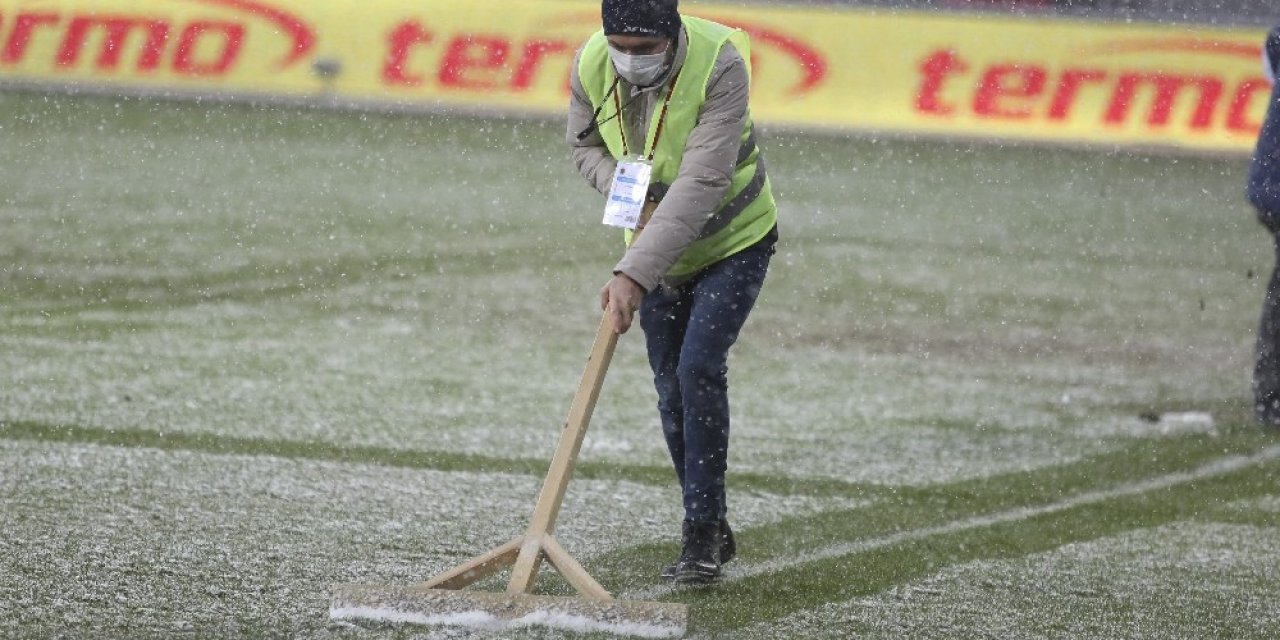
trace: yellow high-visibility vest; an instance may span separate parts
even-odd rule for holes
[[[657,101],[643,149],[629,149],[634,155],[653,150],[652,182],[670,185],[678,175],[687,138],[693,129],[706,98],[706,88],[717,59],[726,44],[734,46],[746,63],[749,77],[751,72],[749,39],[744,32],[710,21],[688,16],[681,16],[688,42],[688,51],[666,105],[666,114],[660,114],[665,101]],[[668,272],[671,277],[687,276],[749,247],[765,237],[776,224],[777,212],[769,181],[755,140],[753,123],[749,116],[741,134],[741,145],[730,187],[700,235],[686,250]],[[600,108],[615,80],[615,71],[608,53],[608,43],[602,30],[589,39],[582,53],[578,69],[579,79],[594,108]],[[619,161],[624,160],[624,118],[620,116],[600,127],[600,133],[611,155]]]

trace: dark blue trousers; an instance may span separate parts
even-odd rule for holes
[[[1280,233],[1274,237],[1276,245],[1276,260],[1263,303],[1256,343],[1256,357],[1253,384],[1256,418],[1266,426],[1273,427],[1280,427]]]
[[[770,236],[741,252],[711,266],[675,288],[661,286],[644,296],[640,311],[640,323],[643,330],[658,397],[658,407],[666,443],[682,489],[686,520],[704,522],[715,521],[726,516],[725,482],[730,424],[727,369],[728,353],[759,296],[774,249],[776,234]]]

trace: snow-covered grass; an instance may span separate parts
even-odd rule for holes
[[[598,200],[571,171],[557,124],[459,118],[407,117],[0,94],[0,554],[0,635],[210,635],[395,636],[405,630],[329,623],[324,588],[339,581],[413,582],[519,533],[567,410],[598,316],[596,293],[622,242],[598,224]],[[1275,443],[1246,423],[1252,332],[1272,253],[1240,195],[1245,161],[896,141],[850,140],[787,134],[763,142],[782,208],[782,241],[758,308],[735,353],[731,510],[742,541],[742,566],[783,566],[781,572],[663,596],[692,604],[692,633],[712,637],[838,637],[858,610],[888,612],[855,620],[861,633],[933,637],[985,635],[962,614],[984,577],[1033,594],[1056,588],[1037,567],[1086,547],[1096,556],[1075,578],[1126,596],[1134,621],[1154,616],[1155,597],[1133,585],[1228,584],[1250,563],[1270,563],[1263,544],[1239,547],[1237,560],[1153,574],[1191,538],[1251,530],[1260,541],[1274,538],[1276,465],[1044,515],[790,567],[786,558],[1035,507],[1171,474]],[[655,588],[654,571],[674,553],[678,510],[638,333],[620,341],[558,535],[608,588],[639,594]],[[1068,620],[1084,603],[1012,598],[996,599],[989,635],[1071,636],[1070,628],[1025,626],[1027,619]],[[1221,619],[1224,590],[1207,587],[1177,602],[1189,620]],[[958,585],[946,604],[898,597],[930,581]],[[1147,422],[1140,413],[1211,411],[1213,425]],[[1202,636],[1200,623],[1164,615],[1153,634]],[[1275,620],[1241,606],[1237,637]],[[1276,570],[1251,573],[1261,593],[1280,587]],[[432,629],[426,637],[467,636],[465,631]],[[1008,543],[1009,527],[1028,539],[1024,546]]]
[[[827,605],[753,628],[746,633],[755,637],[876,638],[1066,638],[1095,639],[1130,638],[1267,638],[1280,628],[1280,610],[1275,606],[1274,587],[1280,579],[1280,564],[1274,560],[1275,545],[1280,544],[1280,530],[1274,527],[1185,522],[1074,543],[1019,558],[977,561],[955,565],[926,578],[899,585],[875,595]]]
[[[15,637],[62,629],[87,636],[110,637],[164,635],[168,631],[194,630],[201,636],[245,630],[272,630],[271,635],[312,634],[326,631],[329,586],[351,582],[415,583],[513,537],[524,529],[539,483],[535,476],[465,471],[445,472],[267,456],[226,455],[105,446],[0,440],[4,492],[0,494],[5,533],[0,543],[0,636]],[[585,562],[614,549],[620,540],[633,545],[664,543],[681,518],[672,490],[620,480],[580,480],[568,494],[557,538]],[[749,492],[734,502],[739,527],[761,526],[786,518],[860,506],[867,502],[840,496],[818,497]]]

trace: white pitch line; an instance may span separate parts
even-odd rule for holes
[[[729,582],[788,569],[804,564],[832,559],[908,542],[1011,522],[1015,522],[1117,498],[1136,495],[1229,473],[1280,457],[1280,444],[1247,456],[1232,456],[1223,458],[1189,471],[1173,473],[1100,491],[1084,493],[1049,504],[1033,507],[1023,507],[1000,512],[972,517],[926,528],[904,531],[877,538],[835,545],[803,553],[784,559],[777,559],[755,564],[735,567],[727,571],[722,581]],[[651,588],[627,592],[618,596],[623,599],[654,600],[681,590],[683,588],[667,585],[660,585]]]

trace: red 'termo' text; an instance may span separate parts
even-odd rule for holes
[[[414,87],[433,82],[448,88],[485,91],[501,89],[519,92],[529,90],[533,85],[539,71],[551,56],[571,58],[575,50],[574,45],[567,41],[552,39],[536,39],[516,41],[504,36],[467,33],[441,37],[414,21],[406,21],[394,27],[389,33],[387,53],[382,70],[382,81],[391,86]],[[441,59],[434,69],[414,64],[415,55],[430,50],[441,51]]]
[[[1083,95],[1091,92],[1106,104],[1099,119],[1103,126],[1121,126],[1131,120],[1131,112],[1141,97],[1149,97],[1144,124],[1151,128],[1163,128],[1172,122],[1176,105],[1189,100],[1194,106],[1187,115],[1186,126],[1193,131],[1207,131],[1221,127],[1242,134],[1257,134],[1261,123],[1251,115],[1259,112],[1271,89],[1262,77],[1246,79],[1234,85],[1217,76],[1135,70],[1113,71],[1081,66],[1053,70],[1040,65],[1024,63],[1001,63],[978,68],[952,50],[935,50],[919,64],[919,82],[914,105],[917,112],[931,117],[948,118],[965,115],[996,121],[1034,120],[1056,122],[1081,117],[1076,111]]]
[[[13,66],[26,63],[37,41],[50,38],[55,45],[52,63],[59,68],[69,69],[80,66],[84,60],[99,72],[115,72],[123,68],[127,51],[136,54],[129,61],[135,71],[146,72],[168,70],[181,75],[204,76],[226,74],[238,60],[245,39],[246,27],[240,22],[219,20],[195,20],[179,23],[159,18],[108,14],[61,15],[56,13],[30,12],[7,16],[0,15],[0,65]]]

